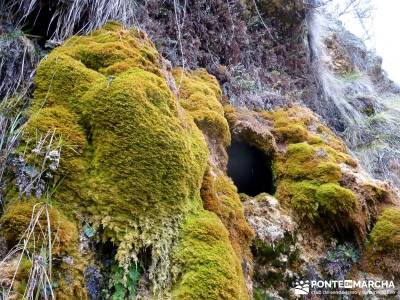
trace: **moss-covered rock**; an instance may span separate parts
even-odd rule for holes
[[[200,111],[204,104],[205,120],[218,120],[209,126],[221,126],[218,132],[226,144],[229,140],[229,131],[218,100],[221,94],[217,81],[202,70],[185,75],[191,80],[183,83],[181,96],[186,102],[202,100],[192,107],[187,103],[189,114],[184,111],[167,83],[161,59],[153,45],[141,31],[123,29],[119,24],[112,23],[88,36],[75,36],[51,52],[39,65],[35,79],[36,89],[20,149],[21,154],[26,154],[26,162],[38,171],[43,167],[49,152],[56,149],[61,152],[60,165],[52,169],[51,176],[43,179],[57,187],[51,194],[54,204],[69,216],[83,215],[96,231],[100,240],[111,240],[118,248],[115,260],[128,272],[131,264],[140,259],[140,254],[145,250],[151,253],[151,265],[149,269],[153,292],[158,294],[169,293],[172,250],[176,241],[181,245],[193,245],[198,251],[207,246],[211,253],[190,251],[184,247],[174,250],[175,256],[184,267],[179,272],[184,280],[177,279],[175,293],[183,296],[194,295],[199,291],[203,298],[214,299],[215,295],[226,295],[233,299],[244,299],[247,295],[240,263],[228,239],[228,231],[214,214],[204,211],[200,193],[200,189],[208,158],[208,151],[204,136],[197,127],[193,119],[202,127],[203,121]],[[193,294],[185,288],[194,284],[189,278],[203,278],[205,274],[210,285],[204,284],[201,292],[198,287]],[[232,210],[242,213],[240,203],[234,202]],[[182,223],[186,220],[185,226],[180,230]]]
[[[43,242],[42,235],[42,231],[47,229],[48,225],[50,225],[52,235],[51,237],[54,247],[52,246],[53,254],[59,255],[74,251],[78,241],[78,232],[74,223],[69,220],[57,209],[49,206],[47,208],[50,224],[48,223],[47,214],[45,213],[37,214],[44,209],[45,204],[41,204],[34,201],[21,201],[9,206],[9,208],[0,219],[1,229],[0,228],[1,233],[10,244],[16,244],[22,237],[31,221],[39,223],[35,226],[32,226],[33,230],[32,234],[36,236],[35,245],[28,245],[28,247],[40,247]],[[36,221],[34,217],[38,215],[40,216]]]
[[[173,290],[173,299],[248,299],[245,283],[241,273],[240,263],[229,241],[228,233],[222,223],[214,213],[205,211],[188,217],[182,229],[180,242],[178,243],[174,258],[179,268],[176,272],[178,278],[177,283]]]
[[[57,49],[57,51],[71,57],[83,63],[87,68],[98,72],[107,76],[112,75],[116,75],[135,67],[160,75],[161,74],[160,65],[160,57],[152,42],[147,37],[145,33],[136,29],[128,30],[123,30],[120,24],[114,22],[110,22],[101,29],[91,33],[90,38],[83,36],[75,36],[66,41],[61,48]]]
[[[236,188],[231,179],[221,172],[219,172],[214,177],[209,168],[204,177],[201,192],[202,200],[203,198],[204,208],[215,213],[220,219],[229,232],[229,238],[234,249],[240,259],[244,257],[249,258],[250,256],[250,244],[253,237],[253,232],[246,220],[242,203]]]
[[[356,164],[347,153],[345,146],[332,132],[323,125],[308,111],[297,107],[292,108],[271,113],[264,113],[263,116],[273,122],[273,131],[279,143],[285,144],[286,151],[277,155],[274,164],[275,175],[278,181],[276,195],[282,201],[290,203],[302,216],[314,221],[324,216],[329,216],[333,218],[338,215],[348,215],[357,207],[357,199],[353,191],[341,185],[343,175],[339,164],[347,164],[352,166]]]
[[[197,125],[209,136],[219,141],[226,145],[230,144],[230,133],[228,123],[224,116],[224,110],[220,101],[222,94],[219,84],[215,77],[209,75],[205,69],[199,69],[192,72],[184,71],[181,69],[175,69],[173,74],[179,87],[180,103],[193,117]]]
[[[315,115],[309,110],[301,106],[294,106],[286,109],[279,109],[273,112],[262,112],[263,117],[273,122],[272,132],[279,142],[287,144],[306,142],[313,144],[325,144],[338,151],[342,152],[346,152],[346,147],[343,141],[334,134],[328,127],[321,123]]]
[[[37,86],[30,118],[27,124],[25,141],[33,137],[33,132],[41,134],[54,130],[70,147],[64,146],[66,154],[61,161],[61,167],[66,169],[65,185],[57,192],[57,200],[65,206],[85,207],[105,229],[107,237],[118,243],[124,240],[128,228],[141,228],[142,237],[131,238],[131,243],[138,247],[146,241],[154,240],[162,220],[171,219],[199,205],[199,188],[206,164],[207,151],[204,139],[192,121],[179,107],[164,79],[156,72],[148,72],[140,58],[140,63],[131,63],[130,58],[138,59],[143,56],[155,63],[158,54],[147,40],[140,40],[138,32],[125,30],[113,23],[87,37],[74,37],[55,50],[40,64],[35,81]],[[130,67],[123,72],[115,73],[113,78],[103,77],[103,70],[116,64],[129,61]],[[146,224],[152,210],[158,212],[151,218],[154,225],[151,229]],[[73,187],[75,197],[71,197],[71,190],[64,187]]]
[[[371,243],[375,251],[382,252],[390,252],[394,250],[399,250],[400,242],[400,208],[392,207],[394,208],[388,208],[383,210],[370,234]]]
[[[355,193],[344,184],[342,168],[344,165],[354,169],[358,163],[352,159],[342,141],[330,130],[309,110],[300,106],[272,111],[253,112],[245,109],[236,109],[231,106],[225,106],[225,115],[235,135],[239,140],[243,140],[265,152],[271,159],[273,163],[274,180],[273,184],[276,188],[276,197],[283,203],[296,209],[300,216],[312,221],[322,221],[326,217],[334,223],[343,218],[336,218],[341,215],[349,216],[345,220],[350,219],[349,215],[357,211],[358,203]]]

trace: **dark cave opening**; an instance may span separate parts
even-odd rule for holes
[[[264,152],[249,144],[238,140],[233,140],[231,145],[227,150],[229,159],[228,160],[228,168],[227,172],[234,182],[237,188],[239,193],[244,193],[250,196],[255,196],[261,193],[265,192],[273,195],[275,191],[273,180],[272,163],[270,158]]]

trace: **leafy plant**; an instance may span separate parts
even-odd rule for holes
[[[111,274],[109,279],[108,290],[103,292],[104,296],[113,300],[135,299],[137,290],[137,285],[139,281],[142,271],[141,267],[139,265],[135,264],[130,265],[128,269],[126,270],[122,267],[115,261],[111,267]]]

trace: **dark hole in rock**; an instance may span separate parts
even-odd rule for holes
[[[271,160],[264,152],[249,144],[238,140],[233,140],[231,145],[228,149],[228,174],[232,179],[237,187],[239,193],[244,193],[250,196],[255,196],[263,192],[274,194],[275,190],[273,180],[272,164]]]

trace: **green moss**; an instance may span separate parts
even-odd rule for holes
[[[342,174],[339,165],[334,157],[329,154],[324,147],[313,145],[303,142],[304,143],[289,144],[286,154],[282,157],[278,157],[275,162],[275,172],[278,177],[289,177],[295,180],[313,180],[319,183],[337,182],[341,180]]]
[[[352,191],[341,186],[342,174],[340,164],[344,163],[354,167],[356,163],[347,153],[344,144],[328,129],[323,125],[308,111],[297,107],[270,113],[263,113],[264,117],[274,122],[274,129],[277,135],[278,141],[287,145],[286,153],[277,155],[274,161],[274,172],[278,182],[276,195],[278,199],[291,205],[301,216],[313,221],[320,220],[323,215],[332,218],[337,215],[345,215],[351,213],[356,207],[356,197]],[[281,129],[292,127],[297,129],[285,131],[285,135],[281,135]]]
[[[400,245],[400,208],[388,208],[383,210],[371,232],[370,237],[372,246],[374,247],[375,251],[382,252],[389,252],[393,250],[398,249]]]
[[[185,267],[181,270],[182,278],[176,291],[179,295],[192,295],[186,289],[193,278],[201,279],[208,274],[216,280],[204,280],[203,290],[196,289],[201,295],[232,295],[232,299],[245,298],[245,289],[240,264],[230,244],[227,231],[215,215],[204,212],[200,195],[200,189],[208,158],[208,152],[204,137],[189,114],[184,111],[168,86],[159,64],[160,58],[153,45],[142,32],[124,29],[117,24],[112,23],[86,37],[75,36],[51,52],[39,65],[35,79],[36,88],[32,105],[21,145],[21,152],[27,153],[29,164],[40,170],[42,160],[33,150],[40,137],[50,132],[59,143],[45,139],[43,149],[49,150],[56,145],[61,147],[60,167],[54,171],[50,184],[60,183],[52,196],[53,202],[68,215],[82,214],[97,231],[101,240],[110,240],[119,247],[115,259],[126,272],[143,249],[152,249],[152,265],[150,269],[154,293],[168,293],[171,248],[180,235],[180,245],[193,245],[199,253],[183,249],[178,256]],[[207,113],[215,112],[222,124],[220,108],[217,104],[220,96],[220,89],[215,79],[201,71],[193,73],[190,81],[196,87],[185,95],[191,99],[206,97],[212,104],[206,108]],[[202,228],[193,229],[192,223],[186,223],[183,234],[179,234],[181,224],[188,215],[201,214],[194,222]],[[227,216],[242,211],[238,203],[231,202],[226,198]],[[62,299],[85,298],[71,289]],[[226,144],[229,139],[227,124],[221,126],[222,138]],[[73,279],[80,278],[76,272],[65,267],[63,274],[68,272]],[[209,254],[199,252],[204,248],[210,250]],[[203,266],[202,262],[209,265],[210,272]],[[67,281],[60,281],[62,286],[67,286]],[[215,262],[218,268],[211,268]]]
[[[311,146],[307,143],[299,143],[295,144],[289,144],[285,157],[278,158],[275,162],[274,166],[277,176],[289,176],[295,179],[300,179],[305,178],[310,175],[310,169],[316,166],[316,162],[314,158],[316,150]]]
[[[288,144],[295,143],[307,142],[310,144],[326,145],[340,152],[346,152],[346,147],[342,140],[341,140],[327,127],[320,122],[310,110],[300,106],[295,106],[285,109],[279,109],[274,112],[262,112],[262,116],[268,120],[273,122],[273,132],[278,141],[279,142]]]
[[[320,183],[339,182],[342,178],[342,173],[340,168],[338,164],[331,161],[327,161],[325,162],[320,162],[313,171],[313,172],[312,176],[315,181]]]
[[[292,206],[296,209],[301,216],[306,217],[311,220],[313,220],[319,216],[319,203],[316,197],[316,193],[318,188],[318,186],[313,183],[309,181],[302,181],[298,182],[291,182],[289,186],[290,202]]]
[[[30,223],[33,213],[36,215],[44,204],[39,204],[35,201],[20,201],[17,203],[11,203],[5,213],[0,219],[1,229],[1,233],[10,244],[16,244],[21,238]],[[75,224],[70,221],[57,209],[49,206],[48,209],[50,221],[50,225],[52,229],[53,250],[53,254],[59,255],[74,251],[78,240],[78,232]],[[46,230],[48,225],[46,215],[44,212],[38,220],[40,225],[36,226],[34,233],[36,237],[35,245],[33,243],[28,247],[39,247],[44,242],[41,238],[41,231]]]
[[[54,50],[40,62],[36,75],[34,79],[36,86],[34,95],[35,99],[32,104],[31,114],[44,107],[49,107],[55,105],[65,106],[67,103],[70,110],[78,114],[82,114],[82,109],[86,106],[82,101],[82,95],[87,92],[93,83],[99,80],[106,81],[106,78],[93,70],[86,68],[86,66],[72,57],[60,52],[61,47]],[[64,96],[61,99],[60,95]]]
[[[204,203],[204,208],[215,213],[221,220],[224,225],[228,230],[231,243],[240,260],[244,257],[250,258],[249,247],[254,234],[244,215],[244,210],[236,188],[231,179],[224,174],[222,172],[213,176],[208,169],[203,179],[203,183],[201,191],[201,195]]]
[[[62,164],[58,174],[61,175],[70,175],[77,176],[83,172],[84,162],[77,155],[83,153],[87,143],[85,134],[81,126],[78,125],[78,117],[62,106],[58,106],[46,107],[32,114],[25,126],[24,131],[24,142],[19,149],[22,153],[27,146],[29,148],[37,146],[38,142],[41,141],[41,147],[42,151],[48,150],[55,150],[59,149],[62,153],[64,163]],[[25,159],[28,164],[41,166],[44,158],[36,152],[26,152]]]
[[[215,77],[209,75],[205,69],[201,69],[191,72],[184,72],[180,69],[174,69],[174,76],[179,87],[180,99],[180,103],[193,117],[197,125],[208,135],[220,141],[225,145],[230,144],[230,140],[231,138],[228,123],[224,116],[224,110],[220,100],[222,93],[218,82]]]
[[[303,125],[294,123],[290,123],[280,126],[279,126],[274,129],[274,133],[279,139],[292,143],[298,143],[303,141],[307,139],[308,135],[308,133],[306,129],[305,129]]]
[[[64,53],[83,63],[88,68],[99,72],[105,75],[115,75],[128,70],[133,67],[137,67],[160,75],[159,56],[157,51],[151,41],[147,39],[145,33],[134,29],[130,30],[125,30],[122,26],[117,23],[109,23],[109,24],[91,34],[90,38],[79,36],[74,37],[65,42],[62,48],[57,50],[60,53]]]
[[[185,223],[181,232],[181,239],[177,247],[174,258],[180,267],[177,273],[179,277],[178,281],[173,290],[173,299],[247,299],[248,297],[241,271],[240,263],[234,252],[229,242],[228,233],[224,226],[215,214],[204,211],[202,213],[190,216]]]
[[[181,111],[164,78],[155,73],[148,72],[143,64],[131,65],[128,70],[117,74],[110,80],[101,74],[103,69],[138,56],[144,51],[156,52],[147,40],[140,40],[134,33],[115,25],[98,31],[88,37],[75,37],[56,49],[40,64],[35,80],[37,87],[25,138],[25,144],[38,132],[55,131],[72,150],[62,157],[61,168],[66,176],[63,185],[57,193],[57,201],[70,208],[79,209],[86,208],[105,230],[106,236],[117,243],[127,239],[126,234],[129,228],[142,227],[142,237],[137,236],[128,242],[139,248],[151,238],[155,242],[157,231],[164,219],[174,215],[178,216],[192,208],[200,205],[199,190],[208,155],[204,139],[192,120]],[[154,227],[148,228],[146,224],[152,209],[158,218],[151,217]],[[119,52],[110,51],[114,46]]]
[[[351,190],[344,188],[335,183],[328,183],[322,185],[318,187],[316,194],[316,198],[321,207],[322,210],[327,213],[336,215],[342,213],[353,210],[356,206],[357,200],[354,194]]]
[[[314,181],[306,180],[301,181],[285,180],[278,185],[277,196],[280,199],[285,199],[290,202],[290,205],[296,209],[300,216],[305,217],[313,221],[325,216],[332,217],[336,215],[345,215],[353,211],[356,207],[357,200],[354,194],[351,190],[342,187],[336,183],[327,183],[320,185]]]

